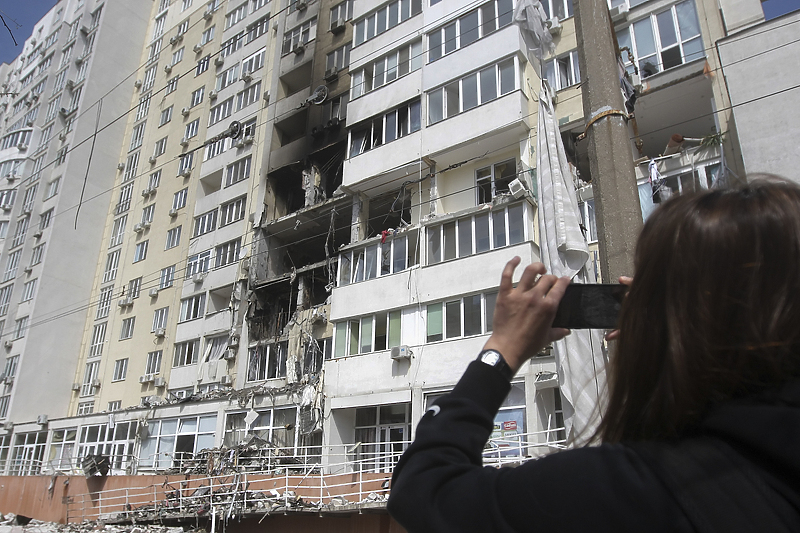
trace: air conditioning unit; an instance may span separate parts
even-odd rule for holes
[[[148,293],[150,297],[157,297],[159,292],[159,289],[157,288],[153,288],[151,289],[150,289],[149,293]]]
[[[146,374],[141,376],[140,375],[139,382],[142,384],[152,382],[156,379],[154,374]]]
[[[192,281],[195,283],[202,283],[206,275],[204,272],[197,272],[192,275]]]
[[[137,79],[134,83],[134,87],[138,89],[139,88],[142,86],[142,81],[141,79]]]
[[[84,57],[82,56],[78,56],[74,61],[76,65],[80,65],[83,63],[84,59]]]
[[[270,98],[270,94],[269,91],[264,91],[263,96],[264,97],[262,97],[265,102],[269,102]]]
[[[34,121],[32,120],[27,120],[26,122],[26,126],[28,127],[32,127],[34,125]]]
[[[305,49],[305,44],[303,43],[298,43],[293,49],[292,51],[297,55],[304,53]]]
[[[28,145],[24,143],[21,143],[17,145],[18,150],[21,151],[25,151],[28,149]]]
[[[7,341],[4,341],[4,347],[7,349],[11,349],[13,345],[13,341],[9,340],[5,340]]]
[[[166,385],[166,379],[163,377],[158,377],[154,379],[154,386],[157,387],[165,387]]]
[[[33,209],[29,206],[25,206],[22,210],[22,214],[29,215],[27,214],[31,214],[32,210]]]
[[[206,10],[203,15],[203,18],[206,20],[210,20],[213,16],[213,12],[209,10]]]
[[[199,43],[198,42],[195,46],[194,44],[193,51],[196,53],[200,53],[203,49],[203,45]]]
[[[184,117],[189,115],[190,111],[191,110],[187,107],[185,107],[181,109],[181,113]]]
[[[187,169],[182,170],[179,174],[180,177],[188,178],[191,174],[191,169],[187,168]]]
[[[48,422],[48,415],[46,414],[41,414],[37,416],[37,424],[42,425],[46,425]]]
[[[138,223],[134,225],[133,230],[134,232],[139,233],[143,232],[144,228],[143,224],[139,223]]]
[[[99,388],[101,385],[101,381],[98,379],[93,379],[91,385],[94,388]]]
[[[123,298],[118,301],[118,306],[121,307],[125,307],[133,305],[133,298],[130,296]]]
[[[628,16],[628,9],[627,5],[623,4],[614,7],[609,10],[610,16],[613,23],[617,23],[622,22],[627,20]]]
[[[144,229],[148,229],[151,227],[151,223],[150,221],[141,222]]]
[[[635,90],[640,91],[642,90],[643,86],[641,78],[641,76],[637,74],[630,74],[630,81]]]
[[[245,148],[244,147],[245,144],[243,139],[240,139],[236,142],[235,147],[239,149]]]
[[[145,197],[149,196],[153,191],[150,187],[143,189],[141,193],[142,196]]]
[[[187,137],[183,137],[180,142],[181,145],[185,147],[189,145],[189,140]]]
[[[65,116],[69,114],[69,110],[66,108],[62,107],[61,109],[60,107],[59,113],[63,116]]]
[[[407,345],[402,345],[391,348],[391,358],[396,361],[405,360],[410,360],[412,353],[410,349]]]
[[[252,80],[252,76],[250,72],[248,71],[244,71],[241,76],[241,79],[246,83],[250,82]]]
[[[234,360],[236,356],[236,352],[234,349],[228,348],[223,354],[223,359],[228,360]]]
[[[331,82],[337,79],[338,77],[338,70],[335,66],[331,68],[326,70],[325,73],[324,77],[326,81]]]
[[[316,308],[312,312],[310,319],[312,324],[319,323],[323,323],[327,322],[327,316],[323,309]]]
[[[224,63],[224,58],[221,56],[217,56],[214,61],[214,64],[217,66],[222,66]]]
[[[341,120],[337,117],[332,117],[332,118],[328,120],[326,127],[329,129],[333,129],[338,127],[340,124]]]
[[[316,127],[312,127],[311,132],[312,137],[316,138],[321,137],[324,133],[324,127],[322,126],[314,126]]]
[[[170,208],[168,215],[172,218],[176,217],[178,214],[178,209],[174,208],[172,208],[171,210]]]
[[[91,29],[87,26],[86,25],[82,25],[80,28],[80,32],[85,35],[89,33]]]
[[[155,164],[157,161],[157,156],[153,155],[149,157],[148,160],[150,164]]]
[[[175,45],[179,42],[179,36],[172,36],[169,41],[170,45],[174,46]]]
[[[229,375],[223,375],[220,379],[220,384],[229,386],[232,385],[232,377]]]
[[[334,34],[338,34],[344,32],[345,28],[345,21],[340,18],[332,21],[330,31]]]
[[[62,132],[58,135],[59,140],[63,142],[64,141],[66,140],[66,133]]]
[[[39,99],[39,95],[37,94],[33,94],[32,93],[31,98],[33,102],[37,102]],[[29,122],[29,125],[32,125],[33,121],[31,120],[27,122]]]
[[[239,338],[238,334],[231,334],[229,338],[228,345],[230,347],[238,347],[239,345]]]
[[[26,274],[28,274],[32,273],[32,267],[29,265],[23,269]]]
[[[125,166],[125,164],[124,162],[120,162],[117,167],[120,171],[124,170]]]
[[[164,68],[165,73],[170,74],[172,70],[172,65],[167,64]]]
[[[74,383],[73,383],[71,388],[73,391],[77,391],[80,390],[81,386],[81,383],[76,382]]]
[[[37,239],[41,238],[43,234],[42,230],[38,230],[33,233],[33,237]]]
[[[562,29],[562,25],[557,17],[552,17],[554,18],[549,19],[546,24],[549,31],[551,35],[556,36],[561,34]]]
[[[254,141],[254,136],[252,135],[248,135],[243,138],[243,141],[245,145],[249,145],[253,143]]]
[[[305,0],[299,0],[295,3],[295,7],[297,11],[302,11],[306,9],[307,8],[307,4]]]
[[[155,330],[154,335],[159,338],[161,338],[165,337],[166,332],[165,328],[159,328]]]
[[[8,204],[2,204],[1,206],[0,204],[0,209],[1,209],[5,212],[7,212],[11,210],[12,209],[12,205]],[[9,175],[9,181],[12,181],[12,179]]]
[[[208,94],[209,100],[214,100],[217,98],[218,94],[215,90],[211,90]]]
[[[527,190],[523,183],[517,178],[509,182],[509,190],[513,198],[518,199],[522,198],[526,194]]]

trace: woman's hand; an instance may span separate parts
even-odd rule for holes
[[[526,267],[516,288],[513,287],[512,278],[515,269],[522,260],[518,257],[514,257],[506,265],[503,271],[493,319],[493,332],[483,349],[494,349],[501,353],[507,363],[515,373],[524,362],[550,343],[564,337],[571,332],[567,329],[551,327],[560,301],[570,280],[566,277],[562,278],[546,274],[546,269],[542,263],[534,263]]]
[[[610,331],[605,335],[605,339],[610,341],[611,340],[616,340],[619,336],[619,332],[618,328]],[[624,276],[620,276],[618,279],[620,284],[625,285],[629,287],[632,285],[633,279],[632,277]]]

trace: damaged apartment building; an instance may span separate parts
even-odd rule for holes
[[[80,265],[84,286],[39,319],[30,311],[30,333],[26,337],[28,301],[9,303],[12,291],[35,294],[29,284],[39,268],[56,268],[74,242],[32,272],[17,272],[12,254],[47,241],[45,211],[36,234],[11,229],[2,248],[6,280],[0,286],[0,310],[5,310],[6,369],[0,399],[0,472],[8,474],[83,473],[99,459],[109,474],[256,475],[241,492],[241,508],[300,509],[382,507],[394,463],[411,440],[415,423],[435,399],[449,391],[489,337],[502,266],[516,255],[526,264],[539,260],[536,158],[540,77],[530,59],[526,36],[513,21],[514,0],[390,0],[383,2],[360,0],[157,0],[144,7],[137,48],[121,86],[128,90],[114,150],[105,145],[90,167],[103,180],[88,182],[105,204],[88,203],[94,232],[91,261]],[[737,179],[741,163],[714,41],[763,19],[758,3],[697,0],[612,0],[609,6],[629,86],[628,113],[643,217],[664,197]],[[547,350],[523,366],[497,416],[485,461],[518,463],[564,446],[563,412],[554,359]],[[586,141],[581,76],[571,0],[543,1],[556,52],[543,61],[542,74],[555,95],[555,112],[575,178],[583,225],[592,251],[598,250]],[[0,212],[0,232],[19,224],[39,206],[34,186],[38,163],[22,162],[18,141],[0,149],[0,168],[22,176],[0,193],[25,205]],[[52,64],[66,62],[70,91],[80,86],[67,53],[70,39],[87,40],[80,21],[101,9],[104,17],[117,2],[63,0],[43,19],[65,27]],[[50,364],[25,347],[58,332],[61,308],[68,309],[75,339],[67,335],[38,405],[16,391],[36,390],[36,370]],[[61,115],[2,130],[3,136],[69,134],[71,108]],[[30,59],[22,58],[0,73],[21,93]],[[54,146],[42,162],[70,165],[69,180],[85,171],[72,155],[66,164]],[[7,125],[26,115],[26,104],[5,96]],[[95,116],[75,114],[82,140],[91,137]],[[77,194],[53,228],[71,228]],[[41,107],[58,92],[48,85],[39,97]],[[213,490],[189,484],[213,504]],[[245,486],[239,477],[224,490]]]

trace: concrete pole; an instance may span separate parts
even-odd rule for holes
[[[642,225],[641,211],[634,169],[630,135],[623,116],[612,114],[595,122],[587,132],[588,148],[598,231],[601,275],[605,283],[616,283],[619,275],[632,275],[635,244]],[[617,53],[606,0],[577,0],[574,4],[579,59],[581,72],[584,115],[586,123],[605,108],[625,111],[620,85],[617,63]]]

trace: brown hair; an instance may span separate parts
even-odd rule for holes
[[[760,179],[740,188],[710,191],[677,197],[663,204],[647,221],[637,243],[634,281],[621,311],[618,346],[609,373],[609,399],[607,412],[596,434],[605,442],[674,438],[693,426],[716,404],[725,400],[755,394],[800,376],[800,186],[774,179]]]

